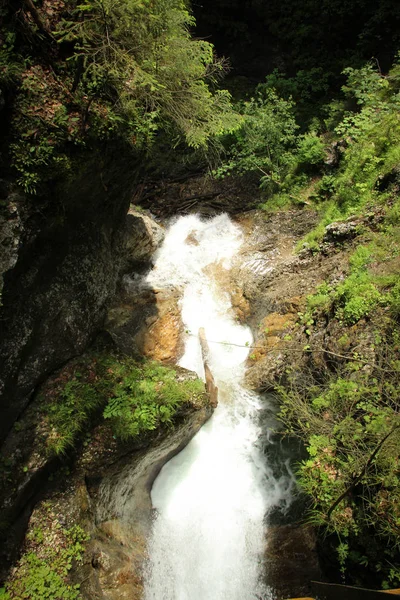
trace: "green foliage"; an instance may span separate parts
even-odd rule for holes
[[[389,304],[394,317],[399,320],[400,316],[400,281],[397,281],[396,283],[391,290],[389,296]]]
[[[364,272],[362,273],[355,273],[351,275],[341,284],[337,287],[335,296],[336,310],[337,317],[349,325],[355,323],[364,317],[369,315],[382,299],[382,296],[368,273]]]
[[[111,420],[115,434],[124,441],[147,431],[152,431],[161,423],[170,424],[180,406],[190,401],[195,402],[204,397],[204,384],[199,380],[177,381],[175,370],[150,362],[124,372],[119,373],[117,383],[112,390],[111,395],[103,414],[105,418]]]
[[[156,429],[160,424],[171,425],[178,410],[187,403],[203,403],[206,397],[202,380],[180,379],[175,370],[151,361],[139,362],[129,357],[110,354],[94,354],[79,360],[64,373],[62,373],[42,391],[43,415],[45,422],[47,451],[51,454],[59,455],[64,453],[75,444],[77,438],[85,429],[97,410],[103,406],[103,415],[110,423],[116,436],[125,440]]]
[[[156,0],[150,3],[139,0],[86,0],[82,3],[77,3],[72,11],[72,20],[61,21],[57,34],[60,42],[75,42],[75,52],[70,61],[76,65],[83,64],[82,85],[86,93],[117,102],[117,112],[133,134],[140,124],[148,126],[147,139],[153,138],[158,128],[168,123],[174,123],[179,131],[183,133],[189,146],[197,147],[205,144],[210,136],[237,127],[238,121],[230,107],[230,95],[225,91],[212,91],[208,83],[214,83],[224,71],[223,63],[215,60],[212,44],[204,41],[191,39],[190,31],[195,22],[182,0]]]
[[[314,372],[308,377],[298,377],[298,373],[288,373],[288,381],[278,389],[282,401],[280,416],[288,431],[300,437],[307,447],[308,457],[297,467],[300,485],[311,501],[310,522],[334,536],[329,537],[335,548],[338,569],[354,578],[356,572],[372,568],[375,576],[377,564],[383,588],[398,584],[400,572],[399,565],[400,483],[398,466],[400,459],[400,406],[398,393],[400,372],[399,341],[397,327],[400,311],[400,277],[398,271],[398,258],[400,254],[400,238],[396,221],[389,218],[379,231],[365,233],[368,243],[360,244],[349,258],[349,274],[340,283],[320,285],[314,294],[308,296],[305,314],[299,312],[299,323],[308,354],[318,367],[318,379]],[[327,361],[322,371],[315,358],[321,350],[314,335],[315,323],[338,319],[332,330],[342,333],[326,357],[341,362],[335,366]],[[358,345],[354,339],[358,334],[365,344]],[[353,327],[363,317],[371,320]]]
[[[319,134],[318,125],[311,125],[309,132],[297,137],[296,142],[286,148],[285,168],[280,171],[279,186],[266,188],[266,192],[277,194],[262,206],[267,209],[269,205],[284,206],[299,200],[315,206],[320,214],[320,222],[314,231],[309,233],[304,240],[313,251],[317,251],[324,234],[324,227],[333,222],[362,212],[378,205],[385,207],[392,202],[400,188],[399,170],[400,160],[400,123],[398,116],[400,105],[399,85],[400,77],[400,67],[396,62],[388,75],[384,76],[378,71],[375,64],[369,64],[358,69],[350,68],[344,70],[348,82],[343,87],[343,100],[336,100],[326,107],[328,118],[324,121],[329,131]],[[393,224],[399,222],[399,208],[396,201],[388,216]],[[329,167],[324,163],[331,153],[334,158],[333,166]],[[283,90],[275,75],[269,79],[275,81],[278,89]],[[293,83],[288,80],[286,92]],[[355,312],[362,312],[357,307]],[[320,178],[314,183],[316,177]]]
[[[298,106],[306,105],[312,98],[314,99],[319,96],[325,96],[329,88],[329,82],[331,74],[326,72],[320,67],[315,67],[308,70],[299,70],[294,77],[288,77],[283,73],[276,69],[266,77],[266,83],[260,85],[261,90],[263,87],[275,89],[283,98],[293,98]]]
[[[74,600],[79,598],[79,584],[70,585],[67,580],[67,576],[74,562],[82,559],[84,548],[84,542],[90,538],[79,525],[75,525],[67,530],[62,530],[58,525],[57,532],[61,546],[55,547],[48,543],[43,544],[44,538],[43,530],[39,532],[40,537],[34,541],[41,546],[39,551],[34,550],[24,553],[17,566],[17,571],[6,585],[3,597],[7,600],[18,599],[41,600]],[[33,533],[33,537],[38,535],[37,531]]]
[[[313,502],[309,521],[337,535],[340,542],[337,548],[339,567],[344,571],[356,563],[365,567],[369,562],[374,570],[379,559],[383,586],[390,576],[394,582],[399,573],[394,564],[400,548],[398,530],[400,519],[399,505],[400,495],[400,481],[398,477],[398,467],[400,454],[399,415],[400,406],[397,390],[399,384],[398,353],[397,339],[389,333],[381,342],[381,348],[371,374],[363,370],[363,358],[355,353],[337,374],[333,374],[327,381],[312,385],[308,379],[306,384],[293,377],[291,385],[278,389],[282,401],[280,417],[290,431],[303,439],[307,446],[308,456],[298,467],[299,484]]]
[[[297,161],[302,165],[316,166],[322,164],[325,157],[325,145],[322,139],[313,132],[303,135],[298,144]]]
[[[52,32],[61,48],[58,55],[53,48],[49,65],[31,55],[21,58],[13,47],[15,35],[12,24],[4,36],[9,40],[0,54],[0,83],[13,86],[14,96],[10,140],[11,161],[19,176],[18,181],[27,193],[35,194],[45,182],[68,175],[72,158],[110,140],[117,140],[133,153],[148,153],[162,131],[167,134],[170,146],[183,141],[191,148],[206,148],[210,139],[225,132],[234,131],[242,120],[232,109],[229,92],[216,88],[225,70],[225,63],[215,58],[212,45],[206,41],[193,39],[190,32],[195,22],[182,0],[148,2],[140,0],[73,0],[52,15]]]
[[[379,305],[390,307],[393,315],[398,317],[400,304],[399,297],[399,277],[397,273],[383,277],[371,273],[368,268],[378,258],[383,261],[387,260],[390,249],[389,238],[386,233],[376,237],[375,241],[367,245],[360,245],[349,258],[350,273],[342,282],[334,287],[324,283],[318,287],[315,293],[307,297],[307,312],[303,320],[311,319],[322,314],[333,314],[346,325],[351,325],[357,322],[362,318],[370,316]],[[399,252],[398,246],[394,251],[395,255]]]
[[[242,103],[238,108],[243,118],[243,125],[231,136],[225,140],[226,150],[226,160],[216,173],[220,176],[233,172],[242,173],[253,173],[257,175],[263,188],[269,191],[275,191],[280,188],[284,176],[293,161],[291,151],[295,147],[297,126],[292,111],[293,103],[282,99],[272,90],[267,89],[263,92],[258,92],[256,97],[247,102]]]
[[[102,397],[93,384],[82,381],[79,372],[75,372],[75,379],[66,382],[57,395],[55,401],[51,401],[46,407],[47,421],[50,432],[47,442],[48,453],[58,455],[63,454],[74,445],[77,435],[85,428],[96,408],[104,402]]]
[[[323,314],[328,313],[331,307],[333,302],[332,293],[332,288],[325,282],[319,286],[314,294],[307,297],[307,311],[310,315],[314,315],[319,312]]]

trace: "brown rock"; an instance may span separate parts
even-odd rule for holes
[[[194,231],[192,231],[187,237],[185,240],[185,243],[189,245],[193,245],[198,246],[199,244],[198,239],[197,241],[196,235]]]
[[[182,331],[183,327],[181,319],[180,309],[178,305],[178,296],[170,296],[160,293],[156,295],[157,315],[153,323],[150,327],[142,332],[142,336],[141,351],[146,357],[168,363],[177,362],[183,350],[183,346]]]
[[[297,318],[294,314],[284,314],[284,315],[274,312],[276,313],[271,313],[264,318],[262,322],[261,328],[265,334],[269,337],[275,337],[279,334],[281,334],[296,322]]]
[[[167,363],[176,363],[183,352],[183,327],[178,303],[180,298],[179,293],[167,291],[151,291],[147,290],[140,294],[122,300],[109,311],[106,324],[106,328],[116,344],[123,352],[130,353],[135,352],[149,358]]]
[[[238,287],[233,290],[231,294],[231,298],[232,306],[240,322],[246,322],[251,312],[250,305],[249,301],[245,297],[242,290]]]

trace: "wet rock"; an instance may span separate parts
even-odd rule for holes
[[[3,277],[5,273],[14,267],[17,261],[20,242],[23,231],[23,226],[18,207],[18,196],[15,194],[7,196],[7,189],[2,190],[6,194],[7,202],[7,206],[3,208],[0,214],[0,298],[3,287]]]
[[[67,361],[85,350],[102,324],[108,303],[114,295],[121,266],[124,243],[123,228],[133,183],[132,176],[123,159],[116,165],[113,157],[105,155],[100,164],[82,165],[82,169],[72,181],[65,182],[59,190],[51,190],[48,196],[37,196],[34,202],[25,197],[16,203],[9,200],[9,205],[14,211],[2,225],[2,244],[5,249],[1,254],[1,270],[6,270],[0,312],[0,440],[2,440],[28,404],[36,388],[48,375]]]
[[[238,319],[241,323],[245,323],[250,315],[251,312],[250,303],[244,295],[243,291],[240,288],[236,287],[231,291],[231,299],[232,307],[236,314]]]
[[[266,584],[271,587],[276,598],[297,598],[311,595],[310,581],[320,579],[321,576],[316,549],[316,537],[313,527],[291,525],[270,527],[267,533],[265,559],[267,578]]]
[[[126,353],[136,353],[152,359],[168,363],[176,363],[183,350],[183,326],[180,313],[179,302],[180,296],[179,292],[145,290],[137,293],[128,292],[109,310],[105,325],[106,329],[119,349]]]
[[[199,241],[197,240],[195,232],[191,232],[187,237],[185,241],[186,244],[198,246],[199,245]]]
[[[36,506],[30,519],[28,533],[38,527],[38,521],[48,522],[48,513],[51,509],[51,523],[56,522],[66,529],[78,523],[90,536],[83,565],[77,565],[72,577],[74,583],[82,583],[82,596],[88,600],[101,599],[141,598],[143,563],[146,557],[146,545],[153,515],[150,494],[152,483],[164,464],[182,450],[212,414],[213,409],[208,395],[205,393],[182,405],[175,417],[173,427],[162,425],[156,430],[123,443],[116,439],[107,420],[86,426],[86,434],[90,433],[90,443],[79,447],[77,453],[72,455],[68,470],[64,467],[57,473],[60,463],[49,455],[42,429],[40,400],[37,396],[20,421],[19,427],[10,433],[3,447],[5,453],[2,457],[12,461],[1,474],[2,491],[0,495],[2,516],[9,523],[10,543],[3,544],[0,565],[0,578],[14,552],[40,489],[41,497],[45,494],[49,473],[53,475],[52,491],[47,493],[46,501]],[[177,383],[198,378],[196,374],[179,367],[174,368]],[[14,528],[21,512],[24,516],[24,523]],[[55,383],[61,374],[55,374]]]

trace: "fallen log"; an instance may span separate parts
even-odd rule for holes
[[[201,348],[206,381],[205,385],[206,389],[210,396],[210,402],[213,408],[216,408],[218,404],[218,388],[215,384],[215,381],[208,363],[209,347],[206,339],[205,332],[204,328],[199,328],[199,337]]]

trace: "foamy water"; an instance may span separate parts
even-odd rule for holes
[[[289,475],[276,479],[263,453],[259,414],[266,404],[259,396],[243,388],[244,365],[252,340],[250,329],[235,322],[228,293],[222,293],[208,274],[208,266],[218,263],[220,268],[228,269],[243,240],[241,229],[224,214],[207,221],[192,215],[180,218],[171,226],[156,259],[155,266],[147,278],[147,284],[156,287],[178,287],[183,290],[182,317],[186,329],[185,352],[179,364],[204,376],[198,329],[204,326],[210,349],[209,363],[220,391],[219,404],[214,414],[184,450],[165,465],[155,482],[152,491],[152,501],[157,513],[149,546],[149,558],[145,578],[144,600],[247,600],[272,598],[266,584],[262,559],[265,545],[265,517],[273,506],[290,504],[293,481]]]

